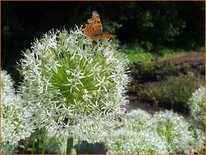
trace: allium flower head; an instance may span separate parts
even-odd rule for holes
[[[120,111],[119,105],[125,102],[125,87],[128,82],[128,77],[126,72],[128,60],[127,58],[116,50],[117,47],[109,40],[95,43],[85,37],[81,29],[77,28],[76,30],[69,32],[65,30],[61,31],[51,31],[35,42],[30,49],[23,53],[24,57],[21,61],[21,71],[24,76],[24,80],[22,90],[24,92],[24,96],[33,111],[36,120],[35,121],[38,127],[53,128],[62,130],[63,129],[68,131],[68,134],[74,134],[72,130],[66,130],[70,128],[73,129],[73,126],[78,124],[83,118],[87,117],[89,118],[104,115],[108,113]]]
[[[125,115],[125,122],[126,126],[134,131],[138,131],[148,129],[149,126],[149,129],[152,122],[151,119],[152,121],[152,116],[150,114],[143,110],[139,109],[135,110],[133,110]]]
[[[107,153],[110,154],[155,154],[159,153],[164,154],[168,153],[167,149],[166,142],[158,136],[155,132],[151,132],[145,131],[135,132],[126,128],[120,128],[122,129],[115,130],[109,135],[106,142],[106,146],[108,150]]]
[[[163,138],[167,143],[168,145],[168,149],[170,153],[183,153],[189,149],[190,148],[188,148],[192,140],[193,139],[190,131],[189,130],[189,123],[185,120],[183,116],[179,116],[179,115],[171,111],[160,111],[162,112],[155,113],[155,115],[153,117],[154,121],[153,126],[159,136]]]
[[[198,129],[194,129],[192,130],[193,138],[194,138],[192,143],[191,148],[199,150],[204,150],[205,148],[205,135],[204,130]]]
[[[199,126],[203,126],[204,125],[205,113],[205,87],[201,87],[199,88],[193,93],[191,98],[189,99],[188,103],[190,111],[192,116],[193,122],[194,123]]]
[[[204,128],[205,112],[205,87],[202,86],[196,90],[195,91],[192,95],[188,102],[189,107],[191,115],[191,120],[190,118],[191,126],[191,131],[193,135],[194,140],[193,138],[192,149],[193,149],[197,151],[204,151],[205,147],[205,137],[204,132],[205,126]]]
[[[31,114],[23,105],[23,101],[18,93],[16,95],[13,86],[13,82],[10,76],[6,71],[2,71],[1,73],[1,77],[2,81],[1,82],[1,86],[2,106],[1,120],[2,126],[2,145],[3,143],[2,153],[12,153],[13,150],[17,144],[19,140],[23,139],[30,136],[31,132],[33,132],[34,129],[32,124],[29,119],[30,117],[31,119]]]

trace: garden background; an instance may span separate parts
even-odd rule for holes
[[[114,41],[122,53],[126,54],[129,60],[129,68],[131,80],[126,93],[130,102],[126,107],[128,111],[135,109],[142,109],[152,114],[158,111],[165,110],[173,110],[187,118],[190,114],[188,102],[194,91],[204,84],[204,80],[205,70],[204,66],[205,20],[205,5],[203,1],[193,1],[191,2],[2,2],[1,6],[2,18],[2,62],[1,60],[2,69],[7,71],[11,76],[14,81],[14,87],[18,88],[24,77],[19,71],[19,65],[17,65],[23,57],[22,52],[29,48],[34,41],[50,30],[74,29],[76,24],[79,27],[87,23],[87,19],[91,18],[92,11],[96,10],[100,15],[104,31],[110,33],[117,35],[117,37]]]

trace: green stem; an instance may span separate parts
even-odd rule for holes
[[[86,142],[86,152],[88,155],[89,148],[89,144],[90,143]]]
[[[28,153],[27,150],[28,152],[28,142],[29,144],[28,139],[27,137],[24,142],[25,152]]]
[[[73,137],[69,137],[67,140],[67,143],[66,154],[71,154],[72,153],[73,141]]]
[[[36,139],[34,135],[33,134],[32,143],[32,149],[31,154],[34,154],[35,147],[35,143]]]
[[[38,137],[36,140],[36,153],[39,153],[40,151],[40,143]]]
[[[44,154],[45,152],[45,147],[46,143],[47,133],[46,129],[44,127],[43,131],[44,129],[43,133],[44,131],[43,135],[43,139],[42,152],[40,153]]]
[[[77,152],[78,154],[80,151],[80,147],[81,143],[80,136],[78,139]]]

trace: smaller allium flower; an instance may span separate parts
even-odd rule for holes
[[[198,126],[202,126],[204,125],[205,113],[205,87],[202,87],[202,86],[196,90],[195,91],[192,95],[188,102],[189,107],[193,121],[193,123],[194,123]]]
[[[193,135],[194,140],[192,144],[192,149],[200,153],[205,150],[205,137],[204,133],[205,113],[205,87],[202,86],[196,90],[195,91],[192,95],[190,99],[189,98],[188,103],[191,115],[191,120],[190,118],[191,126],[191,131]]]
[[[166,142],[158,136],[155,132],[151,132],[145,131],[135,132],[126,128],[120,128],[122,129],[115,130],[109,135],[106,141],[107,153],[110,154],[155,154],[159,153],[164,154],[168,153],[167,149]]]
[[[138,131],[148,129],[149,126],[149,129],[152,122],[152,120],[151,122],[152,116],[150,114],[143,110],[139,109],[135,110],[133,110],[125,115],[125,121],[126,127],[127,127],[133,130],[134,131]]]
[[[205,137],[204,128],[203,130],[199,129],[194,129],[191,131],[193,136],[193,140],[191,146],[191,150],[194,149],[192,150],[199,151],[202,155],[203,153],[203,152],[205,149]]]
[[[171,111],[164,111],[166,112],[160,111],[162,112],[155,113],[155,115],[153,117],[153,121],[154,121],[153,125],[153,129],[155,129],[158,135],[164,139],[167,143],[169,152],[172,153],[183,153],[187,152],[191,143],[193,139],[193,138],[190,131],[189,130],[189,124],[184,118],[184,117],[177,114]]]
[[[112,126],[117,122],[114,120],[114,116],[97,116],[94,118],[95,117],[88,118],[90,117],[82,118],[78,121],[78,124],[74,126],[75,134],[74,134],[77,140],[79,137],[80,139],[88,142],[89,143],[99,143],[104,142],[104,140],[108,137],[108,133],[110,132],[111,125]]]
[[[23,103],[24,103],[19,94],[15,94],[15,92],[13,86],[13,82],[10,76],[7,72],[3,70],[1,73],[2,80],[1,83],[2,87],[1,91],[2,97],[2,111],[1,115],[2,131],[2,153],[13,153],[15,146],[17,146],[19,140],[23,139],[30,136],[34,129],[32,124],[29,119],[31,118],[31,113],[24,107]]]

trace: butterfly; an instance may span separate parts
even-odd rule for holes
[[[97,11],[93,11],[92,14],[92,18],[87,21],[88,23],[83,30],[84,30],[84,33],[89,39],[94,40],[96,41],[105,39],[114,38],[116,37],[116,35],[110,34],[103,32],[103,28],[101,22],[100,17]]]

